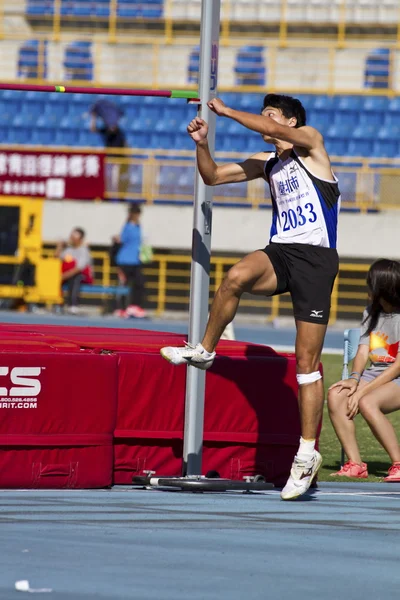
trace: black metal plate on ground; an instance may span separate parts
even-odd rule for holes
[[[264,491],[274,489],[274,484],[263,481],[251,482],[211,478],[212,479],[201,478],[197,479],[185,478],[177,478],[153,477],[147,482],[154,487],[165,487],[176,488],[188,491],[208,491],[212,492],[241,491]]]

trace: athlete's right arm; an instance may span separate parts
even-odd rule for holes
[[[208,126],[206,122],[199,118],[195,118],[189,125],[187,129],[189,134],[196,143],[196,152],[198,168],[201,176],[206,185],[214,186],[229,183],[233,183],[249,181],[263,176],[266,157],[265,153],[258,153],[241,163],[233,163],[217,165],[211,156],[207,140]]]

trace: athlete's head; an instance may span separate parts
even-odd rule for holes
[[[267,94],[264,98],[261,114],[269,117],[281,124],[284,125],[297,128],[306,125],[306,112],[301,102],[297,99],[290,96],[277,94]],[[267,136],[262,136],[265,141],[269,142],[272,140]]]
[[[394,310],[400,310],[400,262],[388,259],[379,259],[372,264],[367,275],[367,283],[370,302],[369,311],[368,333],[371,333],[376,326],[379,316],[382,311],[387,312],[391,312]]]

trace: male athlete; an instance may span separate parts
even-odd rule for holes
[[[174,365],[187,364],[203,369],[211,367],[216,354],[215,348],[225,328],[234,318],[241,296],[245,292],[268,296],[290,292],[293,304],[297,333],[295,346],[302,435],[288,481],[281,494],[284,500],[297,498],[308,490],[322,462],[321,456],[315,448],[317,430],[322,414],[324,393],[319,364],[330,311],[330,298],[334,281],[338,270],[338,258],[336,247],[338,214],[340,206],[340,194],[337,180],[332,171],[329,157],[325,149],[322,135],[315,129],[306,125],[306,113],[300,101],[284,95],[269,94],[264,99],[261,116],[231,109],[217,98],[208,103],[209,108],[219,116],[231,118],[246,127],[261,134],[264,141],[275,146],[275,153],[260,152],[241,163],[218,166],[211,157],[207,141],[208,126],[201,118],[195,118],[186,129],[195,142],[199,171],[205,183],[212,186],[264,178],[270,187],[273,211],[269,245],[246,256],[228,272],[214,298],[204,339],[195,346],[161,348],[161,355]]]

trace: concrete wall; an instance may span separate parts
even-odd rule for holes
[[[112,236],[119,232],[125,220],[127,209],[124,204],[47,201],[44,209],[43,240],[53,242],[66,237],[74,226],[82,226],[87,232],[88,243],[95,245],[109,244]],[[341,257],[366,258],[391,257],[400,259],[400,246],[398,242],[400,229],[400,212],[392,211],[378,214],[366,214],[342,213],[340,217],[339,234],[339,252]],[[216,207],[213,213],[213,251],[245,253],[265,246],[268,241],[271,218],[271,211],[228,208]],[[189,251],[191,245],[192,227],[192,207],[156,206],[148,206],[144,208],[142,221],[145,236],[154,247]]]

